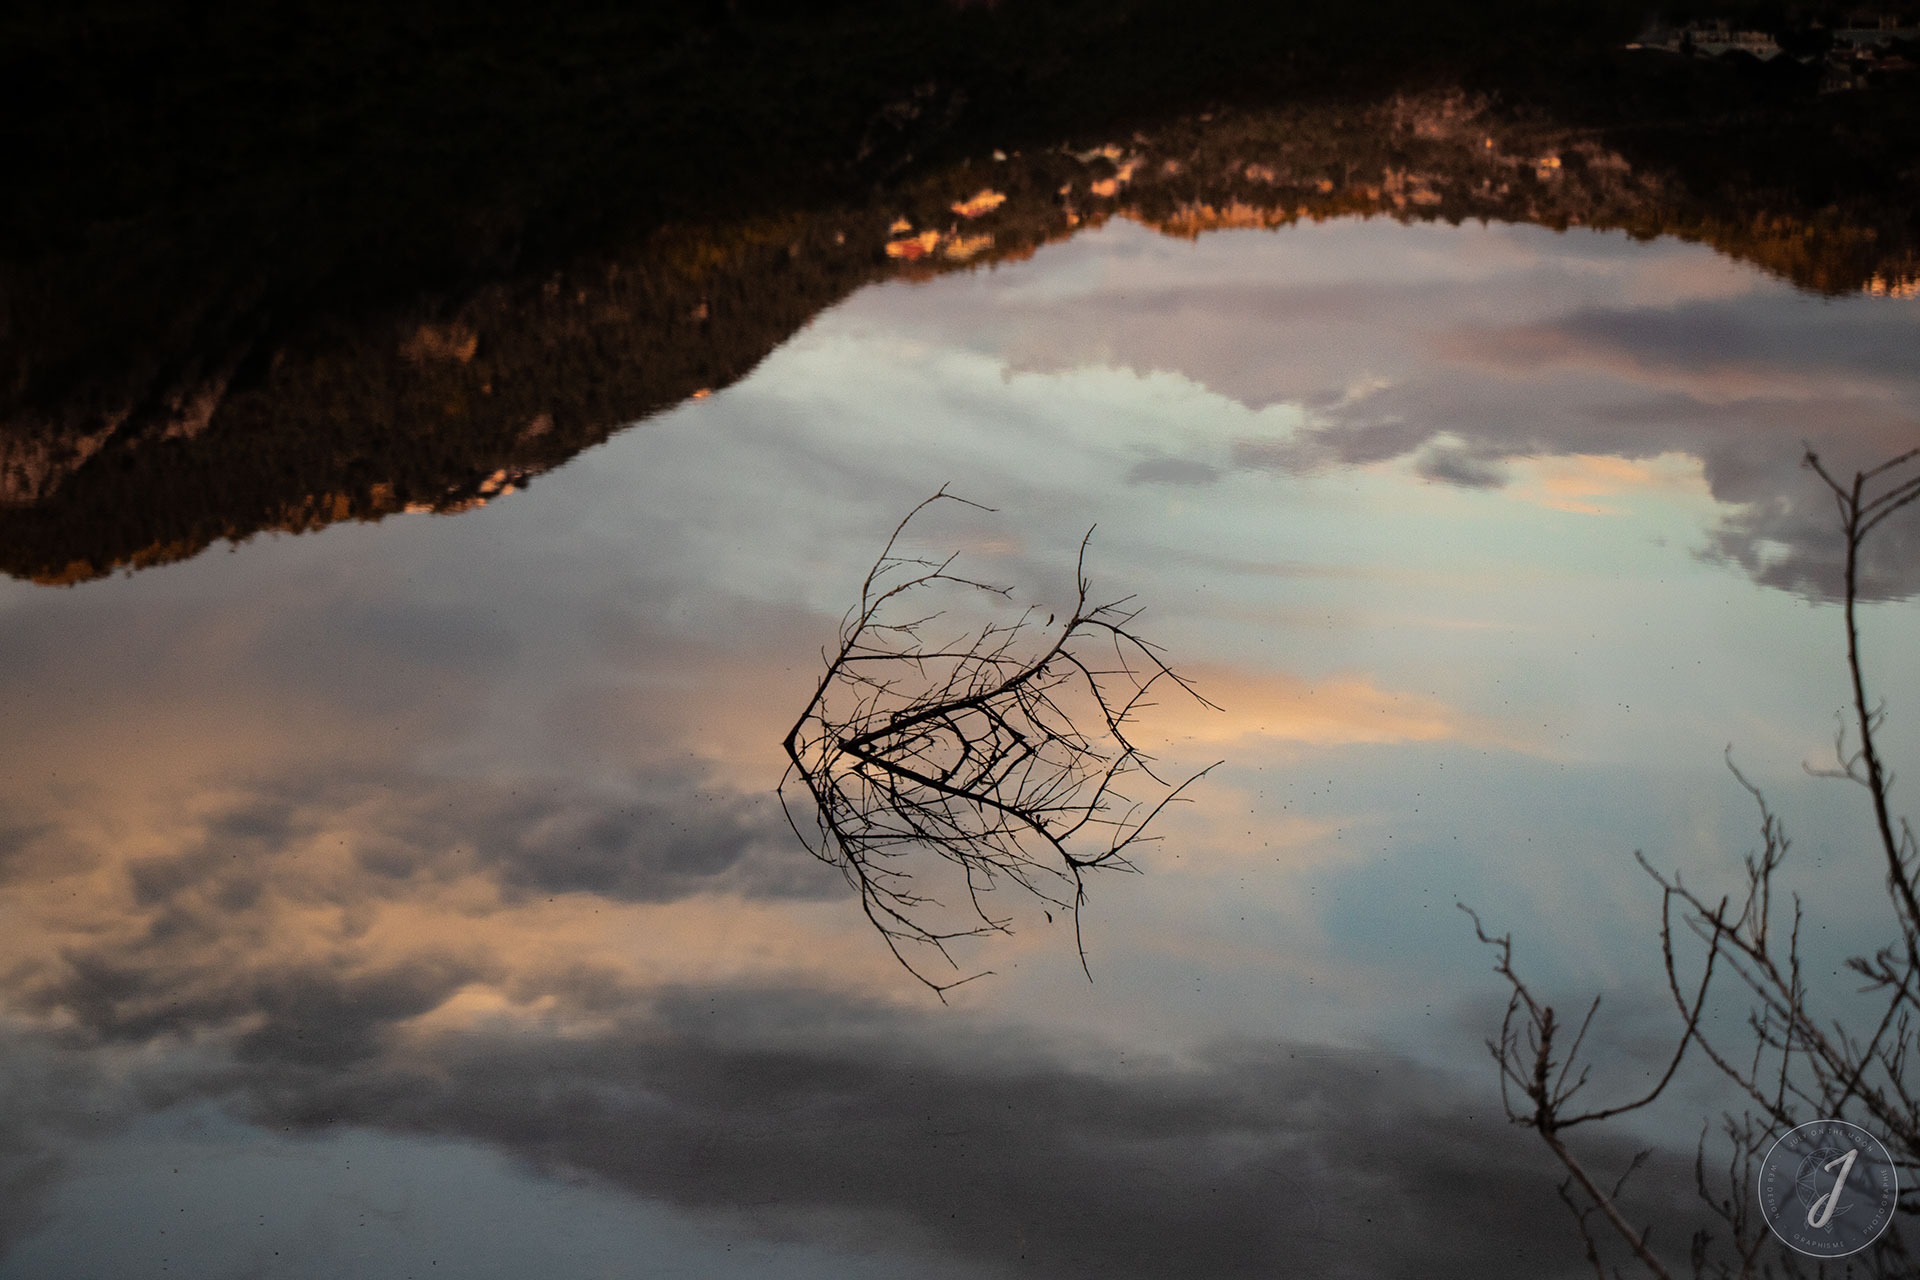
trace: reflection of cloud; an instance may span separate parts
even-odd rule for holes
[[[1209,573],[1214,572],[1259,578],[1297,579],[1368,580],[1411,582],[1421,580],[1414,569],[1371,563],[1313,562],[1281,558],[1251,558],[1190,549],[1170,549],[1169,558],[1175,563]]]
[[[121,1121],[126,1109],[125,1091],[104,1080],[100,1063],[0,1014],[0,1041],[7,1049],[0,1057],[0,1261],[13,1243],[41,1224],[45,1200],[63,1171],[64,1157],[76,1138]]]
[[[1388,412],[1385,416],[1342,417],[1277,439],[1244,439],[1234,441],[1231,454],[1236,465],[1251,469],[1310,471],[1333,465],[1362,465],[1385,461],[1410,454],[1439,433],[1431,423]]]
[[[1174,458],[1154,458],[1137,463],[1128,474],[1127,479],[1130,484],[1151,484],[1201,486],[1216,483],[1221,473],[1212,465],[1191,460]]]
[[[236,1099],[263,1125],[368,1125],[392,1132],[473,1139],[687,1209],[733,1212],[755,1230],[935,1252],[991,1274],[1488,1275],[1487,1241],[1502,1239],[1515,1276],[1551,1275],[1573,1254],[1535,1151],[1482,1109],[1398,1058],[1298,1047],[1220,1048],[1185,1065],[1117,1071],[1089,1066],[1086,1045],[1066,1053],[963,1013],[899,1009],[821,991],[898,990],[895,970],[848,911],[833,876],[767,835],[752,799],[664,771],[614,795],[581,785],[490,784],[395,773],[236,787],[198,799],[125,851],[76,829],[27,831],[5,886],[25,925],[0,940],[0,998],[25,1018],[8,1063],[56,1037],[97,1063],[126,1058],[158,1106],[202,1095]],[[1442,735],[1454,727],[1446,708],[1346,678],[1316,683],[1205,670],[1195,674],[1237,709],[1216,732],[1362,743]],[[46,1071],[0,1104],[0,1233],[29,1230],[35,1194],[60,1172],[49,1157],[94,1123]],[[41,874],[77,847],[73,874]]]
[[[557,784],[509,786],[413,777],[347,777],[214,796],[150,828],[134,850],[102,845],[85,829],[53,827],[23,847],[5,887],[20,916],[0,945],[0,1002],[104,1042],[136,1042],[202,1028],[238,1033],[242,1056],[346,1062],[373,1054],[382,1028],[426,1014],[475,984],[512,987],[557,966],[588,964],[679,981],[702,971],[768,974],[862,966],[855,925],[839,911],[845,889],[834,873],[799,850],[770,800],[700,789],[696,779],[658,775],[617,796]],[[781,903],[832,902],[796,915]]]
[[[999,1273],[1062,1275],[1548,1276],[1574,1273],[1578,1249],[1553,1201],[1553,1173],[1527,1138],[1432,1075],[1393,1055],[1295,1045],[1218,1047],[1187,1064],[1105,1071],[1072,1064],[985,1025],[944,1027],[794,990],[704,991],[651,1003],[591,1037],[557,1038],[477,1033],[414,1042],[405,1055],[336,1073],[289,1071],[243,1082],[255,1118],[267,1124],[341,1122],[483,1139],[555,1167],[577,1169],[685,1208],[724,1210],[750,1204],[761,1228],[940,1251]],[[1683,1193],[1670,1162],[1656,1162],[1640,1191]]]
[[[1614,355],[1645,378],[1663,374],[1708,376],[1701,399],[1722,388],[1743,399],[1785,388],[1810,388],[1818,395],[1837,389],[1895,392],[1913,377],[1911,354],[1915,317],[1859,304],[1843,306],[1810,305],[1805,298],[1774,296],[1747,304],[1725,299],[1694,300],[1663,307],[1584,307],[1539,331],[1556,334],[1587,363]]]
[[[1457,447],[1440,447],[1430,450],[1421,457],[1417,466],[1418,473],[1430,479],[1469,488],[1498,488],[1506,483],[1507,473],[1499,460],[1477,456],[1469,450]]]
[[[1198,667],[1183,672],[1221,711],[1170,697],[1141,716],[1151,735],[1180,743],[1223,744],[1258,737],[1323,746],[1428,741],[1458,736],[1463,729],[1458,716],[1444,704],[1426,696],[1381,690],[1363,677],[1340,676],[1314,681],[1281,674],[1253,674],[1215,667]]]
[[[1245,407],[1302,414],[1303,424],[1261,422],[1228,446],[1235,467],[1306,472],[1410,458],[1419,474],[1450,484],[1490,489],[1521,459],[1613,457],[1635,463],[1674,454],[1698,460],[1722,517],[1708,547],[1768,584],[1820,597],[1833,594],[1836,533],[1827,496],[1796,470],[1807,438],[1849,472],[1911,448],[1920,416],[1920,311],[1808,297],[1716,257],[1709,249],[1666,241],[1640,246],[1619,235],[1564,235],[1518,228],[1408,228],[1332,223],[1270,232],[1221,232],[1178,246],[1112,226],[1037,256],[1027,270],[948,286],[940,311],[895,316],[884,290],[852,303],[919,331],[940,325],[948,342],[993,352],[1011,368],[1060,370],[1088,363],[1179,375]],[[1920,588],[1920,531],[1883,531],[1869,593],[1894,596]],[[1535,494],[1582,510],[1607,505],[1576,494]]]
[[[687,1206],[768,1202],[809,1231],[898,1232],[1000,1273],[1543,1275],[1571,1260],[1570,1240],[1521,1136],[1398,1059],[1290,1047],[1217,1051],[1182,1068],[1099,1070],[957,1013],[909,1017],[817,994],[903,991],[843,885],[791,842],[766,794],[780,762],[778,738],[817,674],[815,653],[892,519],[888,484],[938,483],[956,453],[986,501],[1021,497],[1015,541],[953,540],[974,555],[1030,558],[1008,581],[1046,583],[1056,526],[1080,520],[1079,496],[1136,463],[1141,484],[1221,482],[1190,527],[1129,530],[1157,612],[1191,586],[1198,629],[1241,607],[1261,663],[1307,662],[1285,622],[1327,621],[1330,645],[1384,612],[1431,627],[1492,627],[1448,697],[1482,674],[1547,688],[1531,613],[1446,595],[1449,547],[1401,549],[1329,520],[1326,538],[1301,537],[1253,500],[1284,487],[1222,472],[1236,431],[1239,465],[1311,468],[1382,459],[1448,483],[1585,506],[1686,481],[1733,509],[1716,548],[1767,581],[1814,592],[1833,530],[1826,496],[1792,469],[1801,432],[1822,413],[1863,462],[1912,429],[1910,373],[1830,350],[1743,401],[1733,348],[1670,360],[1623,322],[1565,324],[1552,359],[1478,364],[1429,336],[1437,324],[1551,322],[1571,305],[1546,287],[1470,281],[1502,314],[1459,316],[1452,282],[1403,289],[1388,257],[1366,291],[1191,290],[1172,318],[1219,310],[1163,347],[1162,317],[1097,296],[1058,303],[1075,323],[1034,326],[1102,344],[1120,362],[1193,360],[1212,386],[1286,406],[1170,432],[1159,414],[1210,399],[1129,379],[1114,402],[1148,404],[1123,432],[1052,384],[1012,391],[1069,403],[1032,421],[979,399],[980,423],[898,451],[857,427],[819,442],[767,412],[758,430],[648,439],[595,499],[526,510],[559,523],[391,525],[328,542],[362,558],[300,571],[311,539],[44,599],[0,629],[6,695],[32,725],[1,744],[0,877],[11,913],[0,947],[0,1009],[104,1063],[220,1061],[209,1091],[246,1096],[263,1119],[361,1121],[404,1132],[469,1135]],[[1180,1021],[1188,974],[1259,988],[1273,974],[1345,972],[1356,1020],[1408,1034],[1395,993],[1446,972],[1405,959],[1420,903],[1367,898],[1368,911],[1335,917],[1302,874],[1262,883],[1251,872],[1343,856],[1425,892],[1427,868],[1384,855],[1443,829],[1430,816],[1359,832],[1345,800],[1223,795],[1211,780],[1154,865],[1201,869],[1142,883],[1152,925],[1125,943],[1157,987],[1123,1014],[1132,1029]],[[1406,632],[1342,651],[1348,672],[1317,680],[1185,665],[1222,714],[1168,696],[1142,741],[1262,765],[1352,744],[1382,788],[1418,796],[1421,749],[1380,754],[1370,744],[1490,739],[1460,707],[1417,692],[1440,684],[1374,654],[1411,645],[1444,665],[1450,638]],[[84,1114],[46,1101],[51,1081],[0,1079],[0,1234],[50,1168],[30,1115]],[[1265,883],[1283,883],[1301,934],[1220,926]],[[1910,524],[1883,533],[1870,566],[1891,591],[1920,565]],[[1517,775],[1503,766],[1451,800],[1506,820]],[[1064,926],[1025,931],[994,958],[1070,957]],[[1032,986],[1014,998],[1066,1018],[1100,1018]],[[1489,821],[1503,879],[1531,855]],[[423,591],[487,606],[378,604]],[[1806,329],[1793,302],[1754,324]],[[1319,1013],[1289,1007],[1260,1016],[1296,1028]],[[1415,500],[1458,505],[1471,499],[1414,485]],[[1215,590],[1224,573],[1287,580]],[[1582,297],[1616,286],[1609,269],[1590,271]],[[988,289],[1006,273],[938,285]]]
[[[555,1175],[585,1175],[640,1197],[714,1215],[722,1229],[943,1258],[978,1275],[1547,1277],[1579,1275],[1577,1243],[1552,1197],[1556,1175],[1543,1151],[1470,1092],[1391,1053],[1298,1044],[1219,1044],[1175,1062],[1117,1065],[1112,1047],[1051,1044],[960,1012],[911,1013],[800,988],[711,985],[648,993],[585,969],[548,985],[559,1007],[600,1013],[590,1029],[563,1034],[521,1025],[394,1025],[397,1005],[368,1020],[380,1051],[348,1059],[293,1045],[254,1046],[225,1061],[207,1042],[170,1056],[147,1044],[130,1081],[157,1108],[209,1096],[226,1098],[262,1127],[338,1131],[342,1126],[485,1142]],[[78,1107],[125,1109],[108,1089],[52,1070],[21,1077],[18,1064],[50,1058],[47,1039],[15,1038],[14,1073],[0,1109],[0,1175],[9,1191],[32,1193],[58,1171],[49,1154],[100,1125]],[[1626,1202],[1636,1214],[1685,1201],[1684,1161],[1657,1157]],[[0,1204],[0,1249],[35,1225],[31,1198]],[[1619,1168],[1625,1145],[1602,1137],[1586,1153]]]
[[[32,845],[47,834],[45,827],[16,825],[0,825],[0,883],[4,883],[12,872],[15,864],[24,860],[25,854]]]
[[[1524,380],[1556,368],[1601,373],[1652,392],[1677,394],[1706,405],[1732,405],[1759,400],[1807,400],[1830,396],[1883,398],[1895,394],[1909,371],[1886,351],[1889,340],[1907,334],[1906,326],[1824,324],[1776,327],[1735,301],[1690,307],[1589,310],[1542,323],[1499,328],[1454,330],[1436,344],[1452,360]]]
[[[1566,455],[1525,460],[1515,465],[1520,479],[1509,488],[1515,495],[1556,509],[1583,514],[1618,514],[1618,509],[1593,500],[1655,490],[1682,491],[1700,486],[1698,463],[1684,455],[1664,455],[1655,459],[1635,460],[1605,455]]]

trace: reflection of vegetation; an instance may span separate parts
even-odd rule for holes
[[[1381,43],[1330,0],[1260,15],[1224,1],[1104,0],[962,9],[943,0],[851,0],[808,6],[676,0],[640,5],[594,0],[553,11],[500,1],[406,0],[372,9],[221,3],[197,6],[190,20],[159,0],[28,0],[0,16],[0,80],[14,108],[0,114],[12,198],[0,206],[0,236],[14,321],[4,385],[9,403],[43,410],[87,388],[130,394],[339,323],[351,326],[516,274],[536,275],[609,252],[659,227],[802,213],[864,197],[874,185],[1001,146],[1043,145],[1069,133],[1136,126],[1282,74],[1290,90],[1381,84],[1473,56],[1483,26],[1540,38],[1544,23],[1520,0],[1490,4],[1470,23],[1405,5],[1399,39]],[[1321,58],[1298,58],[1303,39],[1320,45]]]
[[[1920,848],[1911,825],[1890,810],[1892,780],[1876,739],[1884,709],[1869,696],[1861,661],[1855,574],[1862,544],[1884,522],[1920,499],[1920,450],[1915,450],[1842,482],[1809,452],[1806,461],[1837,499],[1846,545],[1843,598],[1853,710],[1851,747],[1845,722],[1836,743],[1837,767],[1825,774],[1855,782],[1867,793],[1872,811],[1876,859],[1883,862],[1896,939],[1876,951],[1846,961],[1870,1002],[1839,1008],[1815,987],[1813,966],[1802,946],[1820,927],[1805,917],[1797,894],[1788,906],[1775,880],[1790,846],[1782,825],[1758,789],[1734,771],[1760,808],[1762,847],[1746,859],[1745,886],[1731,897],[1708,897],[1639,860],[1662,890],[1661,945],[1667,984],[1682,1024],[1678,1045],[1651,1087],[1626,1101],[1580,1109],[1573,1104],[1591,1078],[1580,1053],[1600,1003],[1596,997],[1576,1028],[1563,1023],[1513,967],[1511,936],[1491,937],[1474,921],[1480,939],[1496,949],[1496,969],[1512,991],[1499,1037],[1491,1042],[1509,1118],[1536,1131],[1570,1175],[1560,1194],[1574,1214],[1589,1259],[1602,1275],[1602,1250],[1591,1225],[1597,1216],[1649,1274],[1665,1278],[1673,1273],[1645,1228],[1630,1224],[1620,1208],[1621,1189],[1646,1153],[1610,1186],[1596,1178],[1566,1143],[1569,1131],[1651,1106],[1666,1092],[1686,1055],[1695,1050],[1739,1090],[1747,1110],[1723,1118],[1728,1160],[1725,1189],[1708,1184],[1704,1132],[1695,1169],[1699,1197],[1724,1226],[1724,1239],[1700,1231],[1690,1247],[1695,1276],[1744,1277],[1805,1274],[1795,1255],[1778,1248],[1756,1215],[1757,1163],[1780,1134],[1811,1120],[1844,1118],[1883,1138],[1900,1168],[1920,1170],[1920,1082],[1914,1068],[1920,1049]],[[1714,981],[1730,972],[1751,1000],[1740,1041],[1715,1031]],[[1872,1275],[1912,1275],[1912,1262],[1898,1233],[1887,1232],[1866,1257]],[[1689,934],[1705,947],[1697,979],[1683,978],[1680,940]],[[1920,1212],[1920,1189],[1908,1175],[1899,1190],[1904,1213]]]
[[[1127,737],[1134,714],[1163,680],[1208,705],[1131,626],[1138,613],[1121,601],[1091,604],[1082,541],[1073,613],[1036,624],[1034,610],[945,639],[928,639],[945,615],[934,603],[943,590],[1006,597],[1008,590],[953,573],[954,556],[939,561],[896,553],[896,543],[916,514],[940,500],[962,501],[942,491],[907,514],[863,582],[859,603],[847,613],[821,682],[784,742],[791,763],[780,787],[789,822],[814,856],[840,868],[860,895],[863,910],[902,965],[938,994],[969,979],[937,980],[924,967],[934,957],[957,969],[947,945],[957,939],[1009,931],[1010,918],[990,911],[993,891],[1008,883],[1071,915],[1083,967],[1080,914],[1089,872],[1133,868],[1126,855],[1155,817],[1201,775],[1170,787],[1152,772],[1148,757]],[[954,924],[925,877],[943,861],[971,911]],[[806,795],[805,816],[796,817],[787,790],[795,782]],[[1152,802],[1132,798],[1143,779],[1160,789]]]
[[[866,263],[852,264],[852,238],[834,221],[768,220],[729,228],[725,234],[669,230],[590,274],[551,276],[487,290],[451,316],[426,312],[335,337],[323,346],[287,349],[258,370],[236,372],[220,391],[217,410],[199,424],[126,422],[90,453],[44,469],[13,506],[0,501],[0,565],[21,576],[71,580],[195,553],[217,538],[240,539],[262,529],[302,530],[340,519],[376,519],[408,508],[459,509],[485,494],[490,478],[519,483],[604,440],[615,427],[741,377],[807,319],[866,277]],[[11,439],[0,438],[0,464],[31,435],[19,426]],[[55,442],[76,436],[46,429]]]
[[[1,226],[0,569],[63,582],[192,554],[215,539],[471,502],[491,477],[538,474],[642,415],[740,377],[811,315],[871,279],[1008,259],[1109,216],[1130,216],[1174,233],[1355,214],[1589,225],[1698,238],[1821,291],[1903,286],[1915,269],[1914,85],[1826,97],[1787,61],[1750,68],[1621,53],[1639,9],[1601,5],[1570,16],[1517,0],[1474,7],[1127,3],[976,6],[846,3],[800,17],[753,4],[571,7],[565,20],[512,6],[412,0],[377,17],[230,6],[183,25],[162,5],[16,7],[0,23],[0,77],[30,107],[0,117],[16,167]],[[937,250],[908,264],[885,255],[886,227],[903,213]],[[952,211],[989,183],[1008,199],[977,220]]]

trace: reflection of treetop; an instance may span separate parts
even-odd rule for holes
[[[1009,621],[945,625],[939,596],[1010,596],[1012,590],[953,573],[956,556],[933,560],[896,553],[895,546],[913,517],[939,501],[966,502],[941,490],[904,517],[862,584],[860,600],[846,615],[819,686],[785,740],[790,763],[780,791],[789,821],[814,856],[840,867],[860,894],[863,909],[902,965],[938,994],[967,978],[939,981],[924,970],[933,956],[958,972],[947,945],[955,939],[1010,931],[1011,916],[993,911],[992,892],[1008,883],[1072,915],[1083,968],[1087,964],[1078,924],[1088,871],[1134,868],[1126,855],[1155,816],[1201,774],[1170,786],[1128,737],[1132,719],[1162,680],[1211,707],[1133,628],[1130,598],[1090,604],[1081,543],[1074,610],[1063,622],[1029,607]],[[810,824],[796,814],[789,786],[803,786],[815,810]],[[962,894],[969,910],[949,914]]]

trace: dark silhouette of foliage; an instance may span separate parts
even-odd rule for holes
[[[124,218],[77,247],[0,258],[0,285],[15,323],[0,316],[0,573],[63,584],[191,557],[215,542],[425,509],[458,511],[506,478],[521,485],[640,418],[743,377],[813,316],[874,280],[925,276],[1016,259],[1120,212],[1183,237],[1219,226],[1381,215],[1405,221],[1485,219],[1691,238],[1820,292],[1904,291],[1920,274],[1909,186],[1868,183],[1842,200],[1829,176],[1782,182],[1781,164],[1809,154],[1861,181],[1888,168],[1837,146],[1831,112],[1855,111],[1828,94],[1819,113],[1788,113],[1802,140],[1788,148],[1781,120],[1682,112],[1684,128],[1669,125],[1673,104],[1642,104],[1661,146],[1591,127],[1580,110],[1515,115],[1484,94],[1446,89],[1322,103],[1311,95],[1196,115],[1145,114],[1119,134],[1082,119],[1064,134],[1095,145],[1125,137],[1125,156],[1020,142],[997,123],[951,139],[955,152],[925,150],[961,86],[921,82],[826,135],[849,158],[878,121],[875,160],[893,177],[815,191],[769,177],[715,206],[688,207],[665,226],[638,214],[558,257],[525,249],[544,240],[513,201],[459,214],[422,205],[340,219],[302,198],[303,219],[246,205],[246,227],[269,230],[302,279],[314,272],[330,283],[255,288],[270,272],[233,228],[195,217],[196,231]],[[374,307],[331,297],[348,261],[399,293]],[[478,255],[430,288],[403,285],[429,258],[422,236],[444,253]],[[915,261],[888,256],[889,227],[901,216],[940,245]],[[395,184],[367,181],[370,160],[351,165],[346,189],[383,207]],[[1006,200],[986,218],[962,218],[953,208],[988,185]],[[1891,136],[1910,137],[1880,103],[1870,112]],[[97,106],[90,93],[61,91],[46,100]],[[1733,174],[1720,171],[1741,148],[1760,151]],[[754,156],[781,151],[744,126]],[[660,178],[649,192],[696,194]],[[631,170],[630,162],[607,160],[591,172]],[[820,155],[808,173],[841,171]],[[1563,162],[1539,179],[1540,156]],[[561,201],[576,211],[607,197]]]

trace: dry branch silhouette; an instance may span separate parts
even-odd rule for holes
[[[1804,461],[1834,495],[1845,540],[1843,612],[1853,710],[1835,738],[1836,766],[1809,772],[1854,782],[1867,793],[1874,817],[1874,856],[1883,866],[1895,940],[1846,964],[1874,1005],[1836,1012],[1811,985],[1801,942],[1808,925],[1800,898],[1775,886],[1791,843],[1778,816],[1728,755],[1728,768],[1759,809],[1760,847],[1745,858],[1744,886],[1730,896],[1705,895],[1635,855],[1662,893],[1660,940],[1667,992],[1680,1016],[1680,1035],[1666,1069],[1651,1087],[1610,1105],[1577,1110],[1570,1104],[1591,1079],[1579,1056],[1600,1002],[1590,1004],[1570,1045],[1559,1043],[1563,1024],[1514,967],[1512,935],[1492,936],[1463,904],[1511,994],[1499,1035],[1489,1041],[1510,1121],[1535,1130],[1569,1173],[1560,1193],[1574,1215],[1587,1260],[1602,1280],[1621,1271],[1606,1264],[1590,1223],[1598,1216],[1646,1273],[1665,1280],[1679,1263],[1654,1250],[1648,1226],[1629,1223],[1621,1207],[1621,1191],[1646,1151],[1608,1188],[1586,1167],[1564,1140],[1568,1130],[1649,1107],[1666,1091],[1685,1057],[1696,1051],[1746,1099],[1743,1111],[1720,1118],[1727,1159],[1723,1176],[1709,1179],[1706,1130],[1696,1148],[1694,1189],[1720,1228],[1695,1232],[1686,1256],[1693,1276],[1723,1279],[1839,1274],[1776,1243],[1757,1213],[1754,1169],[1774,1139],[1807,1120],[1838,1118],[1861,1124],[1883,1138],[1900,1173],[1899,1209],[1920,1214],[1920,1081],[1911,1068],[1920,1049],[1920,854],[1910,822],[1891,813],[1892,781],[1877,740],[1885,708],[1870,696],[1862,664],[1857,608],[1857,569],[1862,543],[1887,519],[1920,499],[1920,448],[1841,481],[1808,449]],[[1898,1233],[1889,1231],[1859,1257],[1845,1259],[1845,1275],[1912,1276],[1915,1265]],[[1735,1037],[1713,1032],[1708,996],[1721,976],[1729,974],[1750,1005]],[[1687,936],[1695,939],[1692,967],[1680,958]]]
[[[1213,766],[1175,784],[1161,778],[1129,732],[1154,689],[1169,688],[1212,707],[1133,627],[1139,613],[1128,597],[1096,604],[1084,567],[1092,529],[1079,545],[1074,606],[1064,620],[1030,607],[1007,620],[967,624],[948,618],[954,604],[970,597],[1011,598],[1011,588],[966,577],[955,569],[957,554],[934,560],[897,549],[914,518],[938,502],[989,510],[941,488],[900,520],[845,616],[817,688],[784,740],[789,763],[778,790],[789,823],[812,854],[842,871],[895,959],[938,995],[982,973],[963,976],[948,946],[958,939],[1011,931],[1011,916],[994,910],[993,892],[1010,885],[1071,916],[1081,965],[1091,978],[1080,919],[1090,872],[1136,869],[1127,856],[1155,818]],[[951,887],[944,897],[927,882],[938,871]]]

